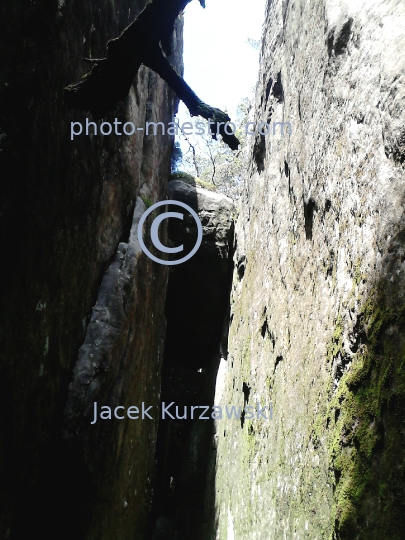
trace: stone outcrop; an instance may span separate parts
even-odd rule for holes
[[[197,253],[188,261],[171,269],[166,311],[168,322],[168,332],[165,349],[165,361],[177,366],[198,369],[207,367],[218,350],[218,344],[221,338],[223,322],[227,308],[229,296],[229,277],[232,261],[230,254],[232,247],[235,212],[234,203],[225,195],[194,186],[180,180],[172,180],[168,186],[168,197],[185,203],[195,210],[199,216],[203,227],[203,242]],[[186,250],[195,244],[196,224],[190,215],[183,220],[172,220],[169,230],[169,239],[175,245],[184,244]],[[184,302],[179,301],[184,298]]]
[[[151,498],[150,492],[157,421],[143,422],[123,420],[90,427],[91,398],[105,405],[158,404],[165,323],[164,316],[167,268],[155,264],[140,253],[131,231],[136,201],[136,219],[146,204],[166,199],[172,141],[169,137],[136,135],[127,136],[83,134],[71,140],[70,121],[86,123],[86,114],[69,110],[63,102],[63,88],[86,72],[83,57],[103,57],[107,41],[120,33],[145,5],[145,0],[30,2],[5,0],[0,7],[0,172],[2,185],[0,219],[1,239],[4,256],[1,267],[2,289],[0,379],[2,383],[0,421],[0,538],[11,539],[39,538],[66,539],[143,539]],[[127,99],[103,120],[113,123],[115,118],[143,127],[146,121],[171,122],[178,99],[155,73],[141,66]],[[182,72],[182,20],[177,20],[171,62]]]
[[[216,401],[243,406],[273,402],[273,420],[247,420],[243,423],[224,420],[216,425],[217,453],[215,485],[219,540],[340,539],[402,539],[404,534],[404,408],[405,404],[404,353],[404,244],[405,6],[401,0],[354,2],[341,0],[271,1],[267,3],[255,113],[256,121],[291,122],[292,134],[259,137],[251,143],[249,165],[237,228],[228,359],[220,364]]]
[[[143,539],[148,524],[151,496],[151,480],[153,475],[160,391],[160,375],[163,356],[166,323],[162,307],[166,285],[166,272],[153,273],[138,243],[138,222],[147,207],[138,196],[128,242],[119,244],[114,260],[105,272],[74,370],[74,377],[70,386],[65,411],[65,439],[75,445],[79,445],[92,479],[93,487],[101,501],[96,504],[90,527],[91,538],[105,537],[113,532],[120,537],[136,536]],[[104,421],[99,418],[102,405],[111,409],[111,421]],[[138,409],[129,420],[126,410],[135,405]],[[94,405],[96,401],[98,421],[94,424]],[[118,420],[113,412],[118,407],[117,412]]]
[[[168,198],[185,203],[198,213],[203,229],[203,241],[198,251],[188,262],[170,268],[165,314],[167,319],[166,343],[163,364],[161,401],[167,405],[173,401],[172,416],[160,421],[159,426],[156,476],[154,488],[154,510],[155,524],[152,539],[170,540],[209,539],[215,517],[212,458],[213,419],[200,420],[198,414],[191,418],[191,406],[212,406],[215,392],[215,378],[221,354],[226,348],[229,308],[229,299],[232,271],[235,208],[233,202],[225,195],[203,189],[194,183],[181,180],[172,180],[168,187]],[[185,253],[191,250],[197,238],[197,227],[192,217],[178,206],[173,206],[173,210],[183,212],[184,220],[175,219],[170,222],[168,232],[169,241],[173,246],[184,245]],[[187,418],[176,418],[176,406],[180,417],[184,417],[186,406]]]

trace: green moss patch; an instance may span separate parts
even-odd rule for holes
[[[371,539],[402,540],[405,536],[405,424],[405,344],[402,330],[405,326],[404,310],[394,311],[387,307],[383,286],[374,289],[360,312],[360,322],[364,330],[364,339],[354,357],[352,366],[343,376],[336,390],[328,389],[329,401],[325,408],[324,415],[318,419],[318,433],[326,433],[327,448],[334,485],[335,508],[333,514],[334,523],[331,540],[367,540]],[[342,347],[342,323],[339,317],[328,350],[329,359],[336,357]]]
[[[212,184],[202,180],[197,177],[195,177],[188,173],[181,171],[177,171],[179,172],[171,173],[169,181],[180,180],[196,187],[200,187],[211,191],[218,192],[217,187]]]

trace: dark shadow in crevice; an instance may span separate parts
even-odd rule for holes
[[[238,260],[237,267],[237,272],[239,281],[243,281],[242,280],[245,274],[246,266],[246,258],[244,255]]]
[[[279,103],[283,103],[284,99],[283,87],[281,79],[281,72],[279,72],[277,76],[277,79],[274,85],[272,90],[272,94]]]
[[[242,411],[240,420],[241,422],[241,427],[243,430],[244,425],[246,412],[245,411],[246,406],[249,404],[249,400],[251,388],[246,382],[243,382],[242,391],[244,396],[244,400],[243,411]]]
[[[233,271],[234,237],[234,227],[232,222],[228,234],[227,257],[216,243],[210,227],[204,228],[203,242],[197,254],[184,264],[172,267],[169,277],[166,304],[167,331],[163,364],[161,403],[174,403],[169,410],[172,417],[162,414],[162,404],[159,423],[153,489],[154,494],[151,519],[146,540],[205,540],[215,535],[216,525],[215,494],[215,475],[216,449],[214,441],[215,425],[211,415],[214,402],[217,372],[221,358],[226,359],[227,355],[231,287]],[[197,185],[187,181],[187,188],[178,184],[179,180],[169,188],[170,198],[181,199],[197,211]],[[189,234],[195,233],[189,223],[184,224],[182,220],[173,220],[168,227],[169,242],[176,246],[186,242]]]
[[[39,479],[35,486],[19,494],[21,520],[17,520],[11,533],[10,540],[32,540],[32,538],[40,538],[44,540],[53,540],[57,538],[61,540],[84,539],[90,520],[94,498],[91,476],[79,452],[65,442],[55,438],[48,445],[47,452],[43,457],[39,470]]]
[[[270,77],[269,81],[267,82],[265,94],[265,101],[267,107],[267,104],[271,89],[273,83],[273,79]]]
[[[338,36],[334,45],[335,54],[340,55],[344,53],[347,48],[348,43],[350,38],[353,21],[351,17],[343,26]]]
[[[265,135],[261,134],[257,134],[256,137],[253,149],[253,156],[259,173],[263,171],[265,167],[264,165],[266,156],[266,144]]]
[[[304,201],[304,209],[305,229],[306,239],[308,240],[312,240],[313,232],[313,222],[314,212],[316,209],[316,204],[314,200],[310,198],[306,204]]]

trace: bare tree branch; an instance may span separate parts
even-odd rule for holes
[[[163,55],[155,53],[150,56],[144,63],[163,78],[185,104],[190,112],[191,116],[200,116],[213,122],[210,128],[214,139],[218,132],[222,137],[225,143],[233,150],[237,149],[239,145],[239,141],[234,134],[228,135],[225,130],[226,123],[230,121],[230,117],[225,113],[219,109],[210,106],[201,101],[197,96]]]
[[[200,175],[197,159],[195,147],[190,141],[186,134],[185,134],[183,130],[179,124],[177,124],[184,137],[192,151],[193,157],[193,161],[194,167],[196,171],[196,176],[199,177]]]
[[[171,54],[171,41],[175,20],[191,0],[150,0],[139,15],[123,32],[118,38],[111,40],[107,43],[107,57],[100,59],[85,59],[93,64],[91,70],[78,81],[65,88],[65,101],[69,107],[82,110],[89,110],[96,119],[103,118],[108,111],[115,109],[118,102],[124,100],[128,94],[133,80],[142,63],[161,76],[187,106],[192,116],[199,116],[212,121],[211,132],[214,139],[218,132],[231,149],[238,149],[239,142],[235,135],[226,133],[225,126],[230,120],[229,116],[219,109],[210,106],[201,101],[168,61],[165,55]],[[205,7],[204,0],[199,0],[201,5]]]
[[[208,155],[210,159],[212,166],[213,169],[212,174],[211,180],[214,185],[216,185],[215,181],[214,181],[216,173],[216,160],[214,157],[209,143],[207,142],[208,151]]]

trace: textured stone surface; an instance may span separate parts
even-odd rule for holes
[[[218,344],[221,337],[223,321],[226,313],[229,295],[230,266],[229,255],[232,247],[235,212],[233,201],[224,195],[193,186],[180,180],[172,180],[168,186],[168,197],[185,203],[198,213],[203,229],[203,243],[195,255],[188,262],[171,268],[166,311],[168,322],[168,332],[165,350],[165,363],[195,369],[207,367],[218,350]],[[197,230],[194,219],[187,213],[184,220],[173,219],[168,232],[170,240],[175,246],[184,244],[186,253],[195,245]],[[177,211],[183,210],[178,207],[172,207]]]
[[[82,57],[102,57],[107,40],[117,36],[143,7],[143,0],[31,2],[8,0],[0,4],[0,162],[1,190],[0,227],[3,252],[1,271],[2,290],[0,379],[2,383],[0,418],[0,538],[141,539],[150,497],[148,480],[153,455],[155,424],[137,426],[124,422],[89,433],[81,431],[80,422],[87,421],[76,408],[78,436],[67,442],[61,437],[66,429],[63,413],[80,346],[88,343],[90,332],[98,339],[95,320],[99,307],[94,309],[92,324],[88,325],[101,285],[115,303],[113,290],[125,255],[121,248],[128,243],[136,197],[140,195],[147,202],[165,199],[172,140],[158,136],[82,136],[70,141],[70,121],[85,122],[86,115],[66,109],[62,99],[62,88],[86,72]],[[99,398],[122,404],[158,400],[160,353],[162,348],[166,269],[137,254],[131,286],[116,292],[121,311],[112,312],[121,322],[98,349],[106,351],[107,373],[97,375]],[[176,97],[155,74],[141,67],[128,98],[105,121],[131,121],[140,127],[148,120],[171,122]],[[179,22],[175,41],[176,65],[181,72],[182,26]]]
[[[203,240],[198,252],[187,262],[170,269],[166,306],[167,329],[162,381],[162,402],[175,404],[171,409],[175,415],[176,407],[181,418],[161,420],[159,424],[156,480],[154,487],[154,514],[156,519],[155,532],[156,538],[170,538],[168,529],[161,527],[161,521],[169,520],[173,522],[176,532],[175,540],[204,540],[210,537],[215,514],[212,495],[213,477],[210,460],[212,447],[213,421],[209,416],[207,420],[199,420],[198,408],[191,419],[191,406],[212,406],[215,388],[215,376],[219,361],[221,347],[226,347],[223,328],[228,326],[227,321],[232,268],[235,208],[232,201],[225,195],[209,191],[179,180],[169,182],[168,193],[169,198],[183,202],[196,211],[202,223],[203,231]],[[169,241],[176,246],[183,244],[187,253],[194,246],[197,236],[196,223],[185,210],[184,220],[173,219],[169,225],[168,234]],[[173,206],[173,210],[180,211],[180,207]],[[183,418],[187,406],[187,419]]]
[[[290,121],[293,134],[262,137],[251,143],[251,156],[237,229],[236,269],[233,284],[229,355],[219,370],[216,399],[224,404],[245,405],[244,388],[250,387],[250,403],[274,401],[273,421],[220,422],[217,426],[216,499],[219,540],[340,539],[402,539],[404,534],[404,363],[404,220],[405,30],[405,5],[399,0],[356,2],[332,0],[274,1],[268,1],[255,112],[257,121]]]
[[[76,364],[65,410],[65,438],[74,444],[79,445],[101,502],[96,504],[88,538],[108,538],[112,534],[121,538],[133,538],[134,532],[137,538],[144,538],[151,496],[150,485],[154,468],[154,455],[159,414],[160,380],[166,323],[162,307],[165,294],[167,276],[165,272],[154,273],[140,247],[137,235],[138,223],[146,208],[143,202],[138,196],[128,243],[120,242],[115,258],[105,273]],[[94,401],[98,404],[98,416],[102,406],[108,406],[113,411],[118,405],[125,408],[116,411],[121,420],[115,420],[113,412],[111,421],[98,420],[94,426]],[[153,420],[146,416],[143,420],[129,420],[125,410],[135,404],[141,412],[143,402]]]

